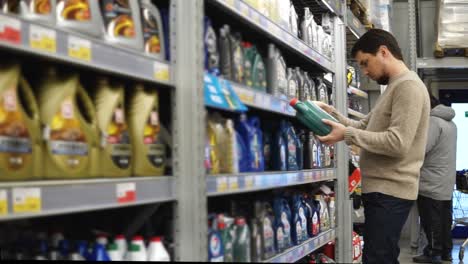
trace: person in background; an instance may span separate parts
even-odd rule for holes
[[[442,105],[435,97],[431,95],[431,105],[430,122],[428,136],[425,153],[425,159],[421,171],[419,186],[419,194],[417,200],[421,223],[427,238],[428,244],[425,248],[422,255],[414,257],[413,261],[417,263],[442,263],[442,260],[447,261],[451,261],[452,243],[451,231],[452,219],[452,198],[456,177],[456,159],[457,137],[457,128],[454,122],[452,121],[455,116],[455,112],[452,108]]]
[[[395,38],[389,32],[379,29],[371,29],[358,40],[352,49],[352,55],[360,66],[361,72],[382,85],[388,85],[371,112],[360,121],[352,120],[337,112],[335,108],[324,103],[316,102],[317,105],[338,119],[339,123],[323,120],[324,124],[330,125],[332,129],[331,134],[317,138],[326,144],[333,144],[343,140],[349,145],[354,144],[361,148],[360,160],[365,221],[364,226],[363,264],[374,263],[378,264],[393,263],[398,263],[400,249],[398,245],[402,229],[411,208],[418,195],[418,186],[420,171],[423,161],[429,123],[430,103],[427,89],[416,73],[409,70],[403,61],[402,52]]]

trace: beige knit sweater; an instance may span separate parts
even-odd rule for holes
[[[406,71],[398,76],[391,78],[388,87],[378,100],[374,108],[366,117],[359,121],[348,119],[334,110],[332,113],[340,122],[346,126],[345,140],[348,145],[355,144],[361,148],[360,161],[362,180],[362,189],[363,193],[377,192],[408,200],[413,200],[417,199],[420,170],[423,162],[429,122],[430,104],[427,89],[416,73],[411,71]]]

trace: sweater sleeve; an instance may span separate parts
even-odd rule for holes
[[[331,115],[337,119],[343,125],[349,127],[347,126],[353,127],[359,129],[364,129],[366,128],[370,118],[372,114],[372,112],[368,113],[365,117],[360,120],[354,120],[346,117],[334,109],[333,109],[331,113]]]
[[[426,153],[430,152],[432,149],[436,144],[437,143],[441,133],[440,127],[437,124],[437,117],[431,117],[430,119],[429,126],[427,142],[425,152]]]
[[[345,133],[345,140],[347,144],[354,144],[372,153],[393,157],[400,157],[408,153],[411,147],[422,117],[422,109],[426,101],[424,91],[411,80],[408,80],[401,83],[394,89],[392,98],[390,122],[387,131],[378,132],[368,131],[357,129],[353,127],[347,127]]]

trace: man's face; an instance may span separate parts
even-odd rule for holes
[[[361,51],[357,53],[355,58],[359,65],[362,73],[367,76],[381,85],[387,85],[389,81],[389,77],[385,70],[386,68],[384,61],[384,58],[382,54],[379,49],[376,55],[369,53],[365,53]]]

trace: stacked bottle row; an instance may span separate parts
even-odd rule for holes
[[[43,70],[34,69],[34,73],[28,76],[34,85],[30,86],[18,62],[2,62],[0,66],[0,118],[0,180],[55,179],[89,178],[96,177],[156,176],[164,173],[166,161],[166,146],[170,139],[163,139],[160,132],[164,129],[159,119],[159,103],[157,90],[140,83],[135,84],[125,93],[125,84],[105,76],[85,78],[74,70],[60,69],[54,66],[46,66]]]
[[[205,148],[205,165],[208,174],[251,172],[274,171],[295,171],[305,169],[312,169],[334,167],[334,147],[323,144],[315,138],[313,133],[302,129],[297,132],[290,122],[283,120],[279,122],[269,121],[261,122],[259,117],[242,114],[237,120],[223,118],[218,112],[208,116],[207,136]]]
[[[300,98],[303,100],[321,101],[328,104],[330,100],[327,88],[321,76],[312,77],[308,72],[304,71],[298,67],[292,68],[288,68],[284,59],[279,49],[272,44],[269,45],[266,57],[262,55],[262,50],[250,42],[243,41],[240,32],[231,32],[230,25],[225,25],[219,29],[217,35],[210,19],[206,16],[205,21],[205,70],[210,73],[215,75],[219,75],[228,80],[251,87],[252,89],[269,93],[282,98]]]
[[[258,199],[253,203],[249,201],[231,201],[231,212],[214,213],[209,215],[209,234],[208,239],[209,261],[240,262],[257,262],[268,259],[296,245],[300,245],[310,238],[317,236],[335,226],[335,203],[333,194],[329,195],[299,191],[289,191],[275,195],[272,200],[270,195]]]
[[[84,240],[69,240],[64,237],[63,233],[59,232],[55,232],[49,236],[44,232],[33,233],[29,232],[21,232],[17,240],[9,242],[10,247],[2,250],[0,260],[58,260],[62,261],[66,260],[85,261],[170,261],[170,257],[162,241],[162,237],[153,237],[145,243],[144,238],[138,235],[135,236],[128,242],[124,235],[116,235],[112,243],[106,235],[98,235],[95,241],[91,242]]]
[[[161,11],[149,0],[98,0],[44,0],[40,1],[30,0],[2,0],[0,3],[0,11],[11,14],[17,15],[29,20],[75,31],[97,38],[101,38],[112,44],[120,45],[142,51],[152,56],[165,60],[168,56],[168,40],[163,36],[168,36],[169,22],[169,13],[167,9],[161,9]]]
[[[329,13],[326,12],[317,17],[313,15],[308,7],[306,7],[302,10],[296,8],[290,0],[246,0],[247,3],[284,29],[288,31],[294,36],[300,38],[311,47],[312,47],[320,53],[331,58],[332,48],[332,43],[331,39],[332,29],[332,21]],[[298,17],[298,12],[303,12],[302,20]],[[320,25],[315,21],[319,21],[321,25]]]
[[[351,86],[356,88],[360,88],[360,83],[359,71],[357,71],[355,67],[351,66],[347,66],[347,84],[349,88]],[[362,113],[363,112],[363,108],[362,101],[359,97],[353,96],[348,96],[348,108],[349,108]]]

